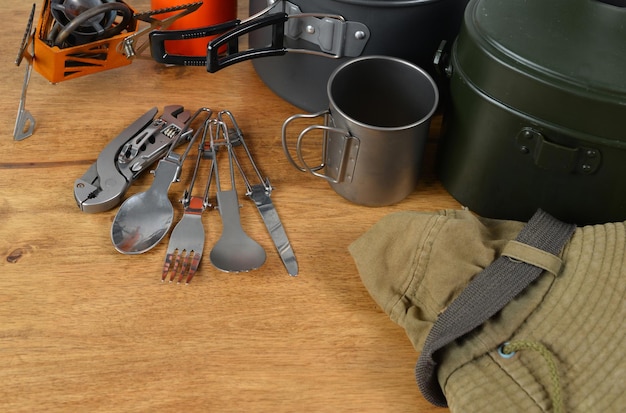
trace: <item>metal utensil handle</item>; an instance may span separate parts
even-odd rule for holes
[[[245,141],[242,131],[238,125],[234,116],[229,110],[221,110],[218,115],[218,120],[226,124],[224,117],[228,117],[232,126],[231,133],[229,132],[228,140],[229,140],[233,147],[239,146],[243,147],[249,163],[257,177],[259,184],[263,186],[266,191],[271,192],[272,189],[268,178],[264,179],[252,156],[252,155]],[[252,191],[253,185],[244,171],[243,167],[237,156],[236,152],[233,149],[232,153],[232,157],[241,175],[246,186],[247,194],[248,196]]]
[[[207,133],[210,133],[210,125],[214,122],[211,118],[212,114],[210,113],[204,121],[202,127],[198,129],[198,133],[202,132],[202,136],[198,145],[198,152],[191,180],[190,184],[184,194],[182,201],[184,208],[188,206],[193,194],[193,190],[200,167],[201,161],[204,159],[208,159],[212,160],[215,156],[205,156],[205,148]],[[208,203],[208,195],[213,173],[213,164],[211,166],[208,178],[205,184],[203,195],[203,206],[206,207]],[[212,149],[208,150],[212,153]]]
[[[229,172],[231,185],[231,189],[235,191],[235,176],[233,156],[232,143],[229,138],[228,126],[217,118],[213,123],[216,128],[215,134],[210,134],[210,145],[213,151],[217,151],[219,147],[226,146],[227,158],[229,165]],[[220,174],[216,155],[214,156],[213,163],[213,167],[215,171],[216,183],[216,187],[218,192],[222,191]],[[219,138],[220,132],[224,139]]]

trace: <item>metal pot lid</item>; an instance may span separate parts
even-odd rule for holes
[[[507,105],[529,114],[593,135],[614,138],[623,134],[624,119],[626,119],[626,28],[626,0],[511,0],[504,2],[500,0],[474,0],[467,6],[462,29],[453,51],[453,71],[460,70],[480,90]]]

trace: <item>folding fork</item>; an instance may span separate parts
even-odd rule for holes
[[[203,124],[203,135],[198,147],[198,154],[192,178],[188,188],[185,192],[181,201],[184,206],[184,213],[182,218],[176,226],[171,234],[162,270],[162,283],[168,276],[171,284],[177,277],[180,284],[185,277],[185,283],[189,284],[197,271],[202,257],[205,239],[205,231],[202,221],[202,215],[205,210],[212,206],[209,202],[209,191],[214,171],[214,165],[215,151],[212,147],[206,148],[206,136],[214,122],[209,116]],[[211,160],[209,176],[206,182],[203,197],[192,195],[195,183],[202,160]]]

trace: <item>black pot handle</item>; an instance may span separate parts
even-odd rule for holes
[[[206,64],[208,72],[214,73],[223,68],[239,62],[260,57],[284,55],[287,51],[284,45],[284,24],[288,18],[287,13],[273,13],[268,15],[246,21],[242,23],[238,23],[235,28],[210,41],[207,48],[207,55]],[[239,38],[248,33],[268,26],[272,26],[272,40],[270,45],[262,48],[248,50],[239,52]],[[227,45],[227,50],[225,54],[220,55],[219,50],[223,45]]]
[[[165,48],[165,42],[171,40],[186,40],[212,36],[228,32],[240,25],[240,20],[234,20],[215,25],[195,29],[177,30],[162,30],[152,31],[149,35],[152,58],[159,63],[190,66],[205,66],[207,61],[206,56],[190,56],[169,54]]]

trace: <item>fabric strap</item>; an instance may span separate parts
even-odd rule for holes
[[[472,279],[467,286],[450,304],[437,319],[427,337],[415,368],[416,381],[425,399],[436,406],[447,407],[447,401],[437,379],[437,352],[448,344],[470,332],[493,316],[521,292],[544,271],[541,267],[501,255],[490,265]],[[542,210],[538,210],[516,237],[516,241],[557,256],[576,229],[575,225],[563,223]]]

